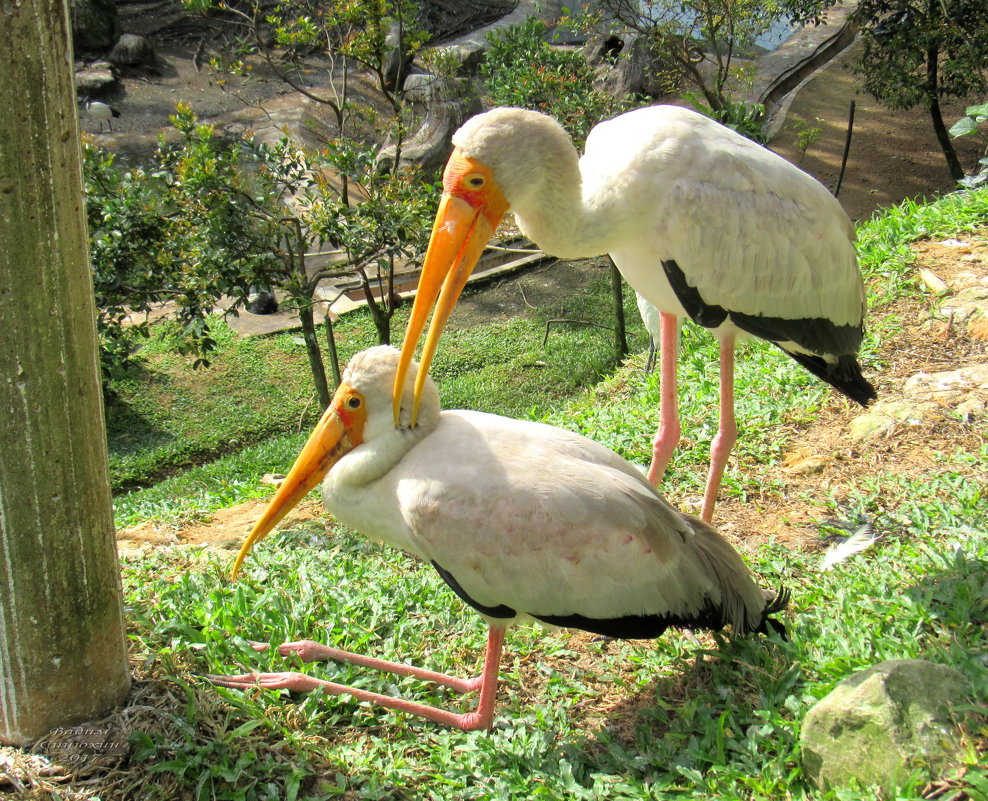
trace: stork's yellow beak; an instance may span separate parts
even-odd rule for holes
[[[444,172],[444,193],[438,209],[420,278],[416,297],[406,331],[394,386],[393,399],[395,426],[400,424],[401,400],[406,376],[432,307],[436,306],[423,350],[414,390],[410,425],[415,426],[425,380],[440,337],[461,292],[488,242],[508,210],[508,204],[488,169],[480,163],[464,156],[457,149],[451,157]]]
[[[333,466],[347,453],[362,442],[365,417],[363,396],[344,383],[340,385],[330,405],[308,439],[285,479],[244,542],[231,571],[231,578],[236,579],[245,558],[254,545],[268,535],[293,507],[311,490],[316,487]]]

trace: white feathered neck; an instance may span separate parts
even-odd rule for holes
[[[489,168],[515,216],[520,230],[548,253],[565,258],[574,258],[600,255],[610,250],[609,236],[615,225],[603,209],[585,204],[579,156],[569,136],[555,119],[537,112],[514,108],[498,108],[469,119],[452,137],[453,144],[466,156],[478,160]]]
[[[375,346],[357,354],[348,364],[341,379],[364,396],[366,407],[366,421],[363,433],[363,443],[345,456],[330,472],[328,477],[335,484],[364,485],[379,478],[388,472],[420,441],[430,434],[438,424],[441,411],[439,393],[431,377],[427,378],[422,395],[417,425],[414,429],[409,426],[414,383],[418,368],[417,362],[412,363],[406,381],[403,394],[401,428],[394,427],[392,404],[392,389],[401,352],[390,346]]]

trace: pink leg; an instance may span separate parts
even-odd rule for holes
[[[712,442],[710,465],[700,518],[705,522],[711,522],[717,494],[727,461],[737,439],[737,430],[734,409],[734,336],[726,336],[721,340],[720,351],[720,402],[718,431]]]
[[[463,693],[478,689],[481,683],[481,677],[463,679],[402,663],[393,662],[335,648],[310,640],[301,640],[281,644],[277,649],[281,656],[297,656],[304,662],[333,660],[346,662],[384,672],[413,677],[448,687],[457,692]],[[255,650],[263,651],[268,649],[269,643],[251,642]]]
[[[654,486],[659,486],[668,463],[680,439],[681,431],[678,416],[678,398],[677,373],[679,322],[677,316],[663,312],[660,317],[660,425],[653,442],[653,457],[647,476],[648,481]]]
[[[208,675],[207,679],[216,686],[245,690],[254,687],[269,689],[286,689],[303,692],[318,689],[333,695],[348,695],[357,699],[418,716],[465,731],[489,729],[493,721],[499,666],[506,628],[490,626],[483,670],[478,683],[480,692],[477,708],[474,712],[459,714],[423,704],[334,683],[296,672],[274,673],[255,673],[238,676]],[[423,677],[418,673],[408,673],[409,666],[369,659],[359,662],[349,659],[345,660],[372,666],[372,662],[395,666],[403,670],[384,669],[392,672]],[[435,676],[443,675],[425,671],[421,672]],[[341,652],[355,657],[360,655]]]

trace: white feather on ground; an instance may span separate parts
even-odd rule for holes
[[[865,550],[872,546],[881,536],[874,531],[873,527],[869,522],[861,526],[851,535],[832,546],[825,553],[819,569],[823,571],[830,569],[835,565],[846,560],[852,556]]]

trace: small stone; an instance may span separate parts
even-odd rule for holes
[[[788,471],[796,475],[813,475],[823,473],[832,460],[830,457],[816,455],[798,460],[787,467]]]
[[[974,419],[984,418],[988,412],[988,401],[984,398],[973,397],[964,401],[957,406],[953,411],[966,421]]]
[[[988,364],[974,364],[956,370],[933,373],[920,372],[907,379],[903,386],[903,394],[924,401],[933,401],[943,405],[955,405],[971,397],[988,397]]]
[[[285,480],[286,476],[282,474],[270,473],[265,475],[260,479],[259,483],[266,485],[277,487]]]
[[[852,420],[850,424],[850,438],[854,441],[864,441],[884,434],[899,424],[915,426],[936,414],[939,407],[935,403],[910,399],[898,399],[900,400],[881,401],[873,405],[868,411]]]
[[[925,268],[920,270],[919,276],[922,281],[930,290],[936,294],[944,293],[948,290],[948,286],[945,281],[938,276],[931,270]]]
[[[979,316],[969,321],[967,328],[967,333],[972,338],[981,341],[988,342],[988,316],[983,316]]]

